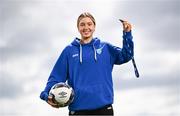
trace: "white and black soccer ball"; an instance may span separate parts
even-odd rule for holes
[[[49,95],[52,95],[53,97],[54,102],[58,104],[59,107],[65,107],[69,105],[71,102],[72,104],[72,102],[74,98],[74,92],[72,88],[72,86],[71,88],[68,84],[60,82],[60,83],[55,84],[51,89],[49,93]]]

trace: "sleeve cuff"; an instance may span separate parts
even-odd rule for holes
[[[47,102],[48,100],[48,94],[47,93],[43,91],[42,93],[41,91],[40,97],[41,99]]]
[[[127,32],[123,31],[123,36],[132,36],[132,35],[131,31]]]
[[[127,40],[132,40],[133,38],[131,31],[127,32],[123,31],[123,40],[129,41]]]

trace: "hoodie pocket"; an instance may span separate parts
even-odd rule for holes
[[[110,93],[111,92],[108,92],[102,84],[97,84],[99,85],[93,85],[80,88],[76,91],[76,95],[74,101],[74,105],[79,107],[82,108],[86,107],[87,108],[94,108],[102,106],[102,104],[105,104],[110,102],[111,101],[111,97],[112,97]]]
[[[89,86],[88,86],[77,89],[76,93],[75,100],[79,101],[80,99],[80,101],[84,99],[88,99],[88,96],[98,96],[99,93],[100,95],[103,91],[103,86],[101,85],[91,85]]]

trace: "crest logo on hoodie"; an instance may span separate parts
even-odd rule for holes
[[[105,45],[103,45],[103,46],[97,49],[96,50],[97,53],[100,54],[102,53],[102,49],[103,49]]]
[[[103,53],[102,52],[102,49],[98,49],[95,51],[99,54]]]

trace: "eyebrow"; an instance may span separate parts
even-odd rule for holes
[[[82,22],[78,24],[82,24],[87,23],[89,24],[90,23],[94,23],[92,22]]]

